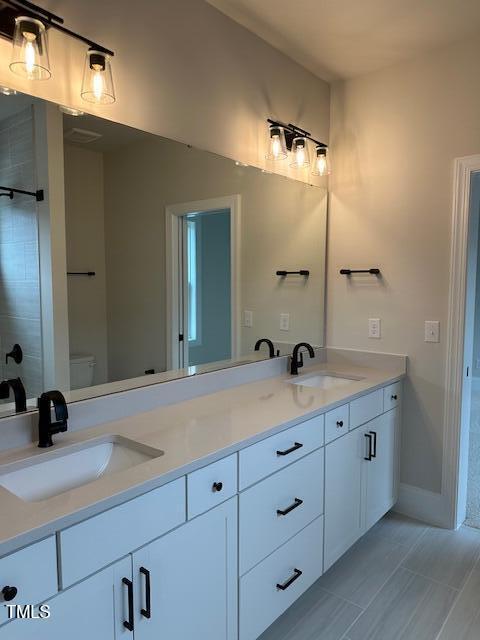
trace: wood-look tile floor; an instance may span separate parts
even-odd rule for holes
[[[480,530],[465,527],[452,531],[431,527],[397,514],[389,513],[323,576],[262,635],[259,640],[480,640]]]

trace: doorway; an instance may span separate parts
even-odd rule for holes
[[[239,195],[229,197],[177,204],[167,207],[167,268],[168,366],[174,369],[199,366],[238,357],[237,315],[238,311],[238,253]]]

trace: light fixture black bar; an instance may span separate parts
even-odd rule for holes
[[[8,187],[0,186],[0,191],[4,191],[8,193],[0,193],[2,195],[9,196],[11,200],[15,193],[23,195],[28,195],[34,197],[38,203],[39,202],[44,200],[44,193],[43,189],[38,190],[34,192],[33,191],[29,191],[13,188]]]
[[[12,7],[20,9],[24,8],[31,12],[36,12],[34,13],[40,14],[52,21],[58,22],[63,25],[64,21],[62,18],[45,9],[26,0],[3,0],[4,3]]]
[[[312,137],[309,132],[293,124],[286,124],[280,121],[278,121],[268,118],[267,122],[272,125],[281,127],[294,136],[297,135],[304,137],[310,140],[315,144],[320,147],[324,148],[328,148],[328,145]]]
[[[96,275],[96,272],[94,271],[87,271],[85,272],[67,272],[67,275],[70,276],[87,276],[92,277]]]
[[[114,52],[83,36],[63,26],[64,19],[26,0],[1,0],[7,5],[20,12],[19,15],[25,9],[28,14],[41,20],[44,24],[74,38],[79,40],[86,44],[91,48],[110,56],[114,56]]]
[[[343,275],[350,275],[358,273],[366,273],[374,275],[380,275],[380,269],[378,268],[363,269],[357,269],[359,270],[345,268],[340,270],[340,274]]]
[[[289,275],[300,275],[304,277],[309,277],[311,271],[307,270],[292,271],[280,270],[276,270],[276,275],[281,277],[285,277]]]

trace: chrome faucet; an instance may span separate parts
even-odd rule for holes
[[[299,352],[301,348],[305,348],[308,352],[311,359],[315,357],[314,349],[310,344],[305,342],[300,343],[296,344],[293,350],[292,355],[290,359],[290,371],[291,375],[298,375],[298,369],[304,366],[303,357],[303,353]]]
[[[10,388],[13,391],[15,403],[15,412],[19,413],[27,411],[26,398],[26,392],[23,384],[20,378],[16,378],[3,381],[0,384],[0,399],[8,399],[10,395]]]
[[[52,435],[67,431],[68,426],[67,422],[68,416],[68,411],[66,401],[62,393],[57,390],[53,390],[43,393],[38,399],[39,423],[39,441],[38,446],[41,448],[51,447],[53,444]],[[54,408],[56,421],[52,422],[51,406],[52,402]]]

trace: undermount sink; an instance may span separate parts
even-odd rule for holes
[[[327,390],[346,385],[362,379],[361,377],[347,377],[329,373],[316,373],[314,374],[309,374],[287,381],[291,384],[302,386],[320,388],[318,389]]]
[[[4,466],[9,470],[0,474],[0,485],[25,501],[32,502],[46,499],[112,474],[135,466],[163,455],[163,451],[133,441],[121,436],[112,436],[104,438],[92,440],[40,454],[29,459]]]

